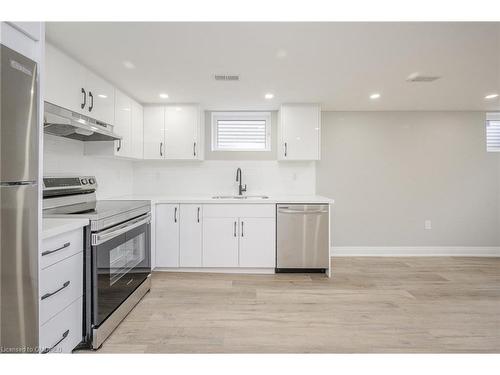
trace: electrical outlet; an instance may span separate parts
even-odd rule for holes
[[[432,224],[431,220],[428,219],[424,221],[424,226],[425,230],[431,230],[432,228]]]

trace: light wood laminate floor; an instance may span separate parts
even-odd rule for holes
[[[177,273],[154,272],[151,290],[113,333],[97,353],[142,353],[327,353],[468,352],[500,352],[500,258],[413,257],[409,258],[363,257],[333,258],[334,277],[330,279],[317,275],[295,274],[261,275]]]

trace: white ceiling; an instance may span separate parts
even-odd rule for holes
[[[500,23],[145,23],[79,22],[75,23],[47,23],[47,36],[50,41],[107,79],[142,103],[172,102],[197,102],[207,109],[273,109],[286,102],[317,102],[328,110],[500,110],[500,99],[485,101],[484,96],[492,92],[500,93]],[[406,78],[413,72],[442,76],[440,80],[430,83],[407,83]],[[215,73],[241,74],[240,82],[217,82],[212,78]],[[370,100],[368,95],[378,91],[383,95],[377,100]],[[271,101],[263,99],[266,92],[274,92],[275,98]],[[125,69],[123,61],[131,61],[136,69]],[[161,100],[158,95],[161,91],[168,93],[169,99]]]

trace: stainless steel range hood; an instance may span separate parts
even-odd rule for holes
[[[122,138],[113,132],[113,125],[100,122],[90,117],[82,115],[47,102],[44,102],[44,132],[48,134],[84,141],[110,141],[119,140]]]

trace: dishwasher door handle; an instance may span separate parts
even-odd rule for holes
[[[313,214],[328,213],[328,210],[297,210],[291,209],[281,208],[277,210],[279,213],[294,214],[304,214],[302,215],[309,214]]]

